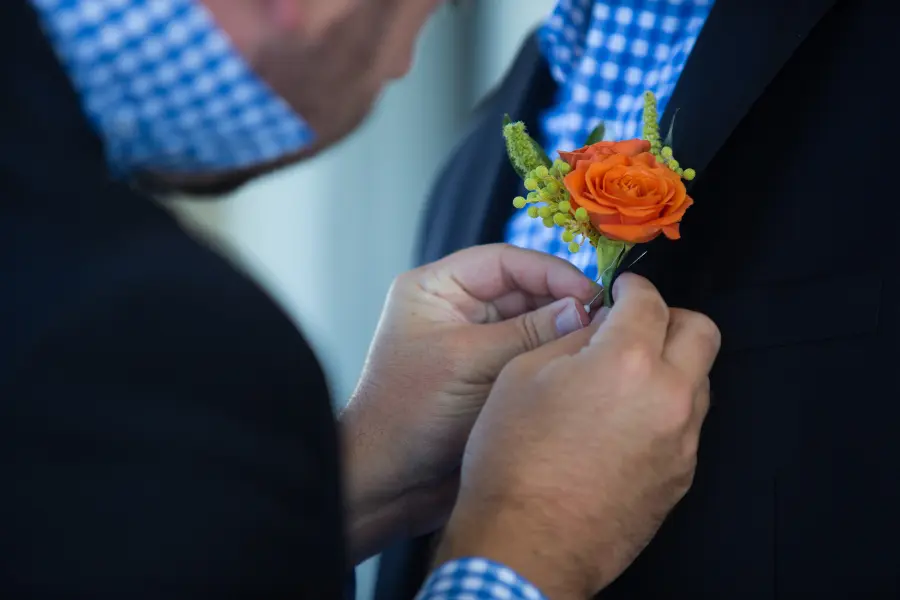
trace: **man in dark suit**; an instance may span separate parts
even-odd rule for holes
[[[716,0],[712,2],[597,2],[562,2],[541,32],[526,42],[504,80],[473,116],[471,127],[438,179],[425,219],[419,257],[423,263],[474,244],[505,240],[546,251],[566,251],[534,233],[509,203],[520,192],[518,178],[508,165],[499,128],[504,112],[525,122],[550,151],[578,146],[596,121],[604,120],[614,140],[639,134],[636,105],[617,106],[617,96],[641,89],[655,90],[667,103],[661,120],[664,128],[675,118],[673,152],[682,165],[698,171],[690,193],[696,202],[684,218],[681,241],[659,240],[634,250],[634,269],[654,282],[669,302],[709,313],[722,328],[723,350],[712,376],[714,404],[704,431],[695,486],[644,553],[601,598],[896,598],[899,594],[900,479],[892,474],[900,456],[897,362],[900,339],[900,258],[894,230],[899,206],[883,185],[895,170],[896,100],[886,80],[900,45],[886,0]],[[383,556],[378,599],[405,599],[427,565],[427,539],[396,547]],[[572,259],[586,270],[592,260]]]
[[[397,278],[358,390],[335,423],[325,379],[309,346],[274,302],[217,255],[196,242],[133,181],[223,189],[326,146],[355,127],[387,79],[404,73],[415,35],[438,1],[402,0],[164,0],[6,0],[0,10],[0,268],[6,285],[0,301],[0,483],[0,595],[5,598],[339,598],[352,567],[402,533],[423,533],[452,518],[440,568],[423,591],[423,598],[464,598],[473,585],[491,598],[551,596],[576,599],[607,585],[624,567],[690,485],[699,430],[708,406],[708,373],[718,349],[718,331],[706,316],[668,307],[648,281],[633,275],[619,284],[617,307],[590,322],[583,306],[597,291],[591,281],[556,257],[501,245],[470,249]],[[600,378],[621,383],[616,390],[597,385]],[[601,506],[589,500],[602,490],[609,500]]]

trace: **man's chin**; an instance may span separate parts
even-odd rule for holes
[[[137,188],[152,195],[165,196],[176,194],[184,194],[200,198],[213,199],[236,191],[255,179],[311,157],[320,152],[327,144],[317,143],[302,150],[272,161],[238,169],[209,173],[176,173],[142,172],[134,177],[134,183]]]

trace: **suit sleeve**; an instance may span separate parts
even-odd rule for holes
[[[312,352],[288,320],[249,283],[213,283],[200,277],[198,281],[156,282],[144,286],[124,284],[72,306],[66,317],[50,325],[24,357],[3,393],[4,503],[0,526],[4,559],[4,597],[121,599],[244,598],[342,598],[346,585],[336,435],[326,385]]]

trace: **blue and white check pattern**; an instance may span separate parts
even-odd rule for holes
[[[534,586],[503,565],[482,558],[464,558],[447,563],[436,570],[429,578],[416,600],[546,600],[545,596]]]
[[[206,172],[250,166],[297,151],[311,143],[314,134],[305,122],[254,73],[200,0],[31,0],[41,19],[45,31],[82,101],[84,110],[105,144],[107,157],[113,172],[119,175],[142,169],[175,172]]]
[[[538,33],[540,46],[560,87],[557,104],[541,117],[539,137],[550,155],[580,147],[598,123],[603,122],[606,128],[606,139],[621,140],[640,136],[644,91],[653,91],[658,99],[660,114],[664,110],[696,40],[711,10],[713,0],[560,0]],[[588,243],[574,256],[562,242],[558,228],[546,228],[539,219],[532,219],[522,210],[516,213],[507,226],[506,239],[510,244],[547,252],[571,261],[593,279],[598,277],[595,251]]]

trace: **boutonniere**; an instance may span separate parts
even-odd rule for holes
[[[679,224],[693,201],[687,193],[685,182],[693,180],[696,175],[693,169],[683,168],[673,156],[671,126],[665,140],[661,139],[656,97],[650,92],[645,92],[644,99],[642,138],[619,141],[603,141],[605,130],[602,124],[593,131],[581,149],[559,152],[559,160],[551,161],[544,150],[528,133],[523,122],[512,122],[508,116],[504,119],[503,132],[511,164],[523,181],[528,194],[514,198],[513,205],[520,210],[528,206],[528,216],[542,220],[545,227],[562,229],[561,237],[572,253],[578,252],[586,242],[596,248],[600,283],[605,291],[605,304],[610,304],[611,281],[622,262],[635,245],[648,242],[661,235],[675,241],[680,238]]]

